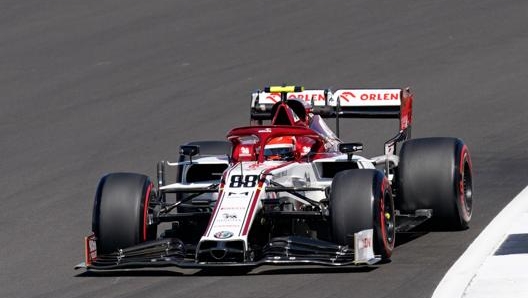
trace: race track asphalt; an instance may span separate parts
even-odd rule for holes
[[[0,297],[409,297],[430,297],[442,276],[482,229],[528,182],[528,98],[528,1],[458,0],[432,1],[353,0],[303,1],[299,0],[237,1],[197,0],[193,1],[139,0],[84,1],[77,0],[3,0],[0,4],[0,198]],[[391,262],[367,270],[304,268],[261,268],[261,274],[232,275],[228,272],[208,273],[171,271],[124,272],[94,276],[72,268],[83,259],[83,237],[90,232],[93,197],[98,178],[107,172],[130,171],[154,175],[157,160],[176,160],[179,144],[192,140],[222,139],[231,127],[248,124],[250,92],[267,84],[300,84],[310,88],[411,87],[415,94],[413,137],[456,136],[463,138],[471,150],[474,168],[474,214],[470,229],[462,232],[434,232],[401,237]],[[352,121],[342,128],[344,140],[365,142],[368,153],[381,154],[382,142],[396,134],[396,122]]]

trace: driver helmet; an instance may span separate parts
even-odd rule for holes
[[[285,161],[294,159],[295,141],[295,137],[289,136],[283,136],[281,137],[276,137],[272,139],[268,142],[264,148],[264,152],[265,160],[278,160]]]

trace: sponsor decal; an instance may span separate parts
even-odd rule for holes
[[[220,207],[220,210],[246,210],[246,208],[242,206],[230,206],[226,207]]]
[[[264,129],[258,130],[259,133],[271,133],[272,131],[272,129],[271,128],[268,128]]]
[[[92,237],[89,242],[89,249],[90,257],[91,259],[95,259],[97,256],[97,251],[96,242]]]
[[[357,95],[352,92],[348,91],[346,91],[341,93],[340,98],[346,102],[350,102],[351,100],[359,98],[362,101],[380,101],[395,100],[399,100],[400,98],[400,94],[398,93],[361,93]]]
[[[226,239],[230,238],[234,235],[233,232],[227,231],[220,231],[216,233],[213,236],[218,239]]]
[[[248,196],[249,192],[228,192],[228,196],[235,196],[237,197]]]
[[[333,105],[337,104],[336,101],[338,101],[344,106],[387,106],[400,105],[401,97],[401,89],[352,89],[348,90],[337,90],[329,104]]]
[[[268,93],[265,99],[266,100],[272,101],[274,103],[279,102],[281,100],[281,96],[280,93]]]
[[[90,265],[97,257],[97,249],[95,236],[96,235],[92,234],[90,236],[86,237],[85,238],[85,263],[86,265]]]
[[[248,167],[248,169],[253,170],[254,170],[264,167],[262,164],[256,163],[252,163],[254,164],[250,164]]]
[[[215,224],[215,228],[235,229],[239,229],[241,225],[233,223],[228,223],[226,224]]]
[[[368,262],[369,260],[374,258],[373,243],[373,228],[368,230],[364,230],[354,234],[354,238],[355,260],[357,262]]]
[[[240,155],[246,156],[251,155],[250,152],[250,148],[245,146],[244,146],[242,147],[241,147],[240,151]]]
[[[362,238],[364,239],[360,239],[360,249],[363,248],[368,248],[372,247],[372,239],[368,238]]]
[[[351,102],[349,101],[356,98],[356,97],[354,93],[349,91],[344,91],[346,92],[342,92],[340,96],[341,99],[347,102]]]
[[[238,218],[236,214],[227,213],[223,213],[222,216],[224,219],[229,220],[237,220]]]
[[[297,99],[308,103],[312,101],[317,102],[323,102],[326,100],[324,90],[307,90],[302,92],[289,92],[287,95],[287,99]],[[281,101],[281,93],[260,93],[266,95],[261,102],[268,103],[276,103]]]
[[[306,91],[304,92],[292,93],[288,95],[288,99],[297,99],[302,100],[306,102],[317,101],[325,101],[325,98],[324,91]]]
[[[360,95],[360,99],[364,101],[367,100],[399,100],[399,93],[377,93],[373,94],[362,94]]]

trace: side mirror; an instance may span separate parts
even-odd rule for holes
[[[354,152],[361,152],[363,149],[363,144],[361,143],[342,143],[340,144],[339,145],[339,150],[342,154],[343,153],[347,154],[349,162],[351,160]]]
[[[339,145],[339,151],[343,153],[350,153],[359,152],[363,150],[363,144],[361,143],[342,143],[340,144]]]
[[[187,156],[189,156],[191,164],[192,162],[192,156],[199,154],[199,146],[195,145],[184,145],[180,146],[180,155]]]

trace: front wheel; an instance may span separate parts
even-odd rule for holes
[[[388,180],[380,171],[371,169],[354,169],[340,172],[335,176],[332,182],[330,198],[330,210],[333,238],[336,243],[342,245],[350,244],[354,234],[362,230],[373,229],[373,239],[374,253],[381,256],[382,259],[388,259],[391,257],[395,241],[395,227],[394,206],[391,189]]]
[[[155,197],[155,191],[153,188],[153,184],[147,176],[139,174],[129,173],[113,173],[105,176],[99,182],[94,202],[92,225],[92,229],[97,239],[97,249],[99,254],[105,254],[114,252],[118,249],[129,247],[150,240],[154,240],[157,235],[157,225],[149,225],[149,216],[152,212],[149,208],[150,203]]]

